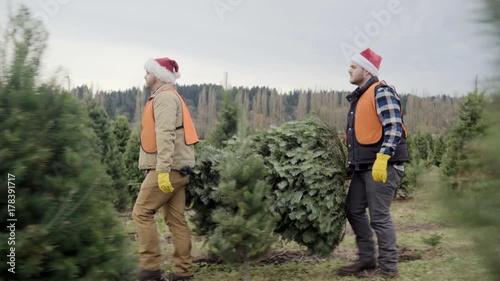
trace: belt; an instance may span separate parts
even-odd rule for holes
[[[350,165],[349,168],[350,170],[357,171],[370,170],[373,168],[373,164],[358,164],[354,165]],[[404,164],[404,162],[400,161],[396,161],[398,162],[390,162],[387,164],[393,165],[400,166]]]
[[[180,173],[182,176],[186,176],[192,174],[193,172],[192,168],[189,166],[185,166],[180,169],[171,169],[171,171]],[[151,171],[153,171],[156,169],[146,169],[145,172],[145,174],[147,174]]]
[[[353,171],[359,171],[368,170],[372,169],[373,165],[372,163],[368,164],[363,164],[349,165],[349,169]]]

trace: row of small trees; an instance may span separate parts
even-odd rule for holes
[[[418,176],[426,172],[432,166],[439,167],[442,172],[444,181],[451,185],[456,186],[460,180],[460,175],[469,176],[469,175],[460,171],[469,169],[464,163],[468,143],[473,139],[483,134],[487,126],[483,118],[483,110],[488,104],[487,95],[476,90],[464,98],[459,106],[458,113],[459,117],[449,130],[439,135],[433,136],[429,133],[411,133],[408,142],[410,161],[405,167],[405,172],[400,186],[399,195],[400,198],[408,198],[412,197],[418,186],[417,181]]]
[[[0,219],[3,223],[15,218],[10,229],[4,228],[0,229],[0,251],[3,258],[9,256],[9,262],[0,262],[0,280],[133,280],[134,260],[128,247],[129,242],[113,205],[121,207],[123,198],[117,198],[116,190],[123,184],[124,177],[116,172],[123,168],[105,157],[116,153],[118,146],[113,142],[114,136],[103,114],[91,105],[87,107],[53,83],[37,83],[41,60],[46,44],[47,34],[40,22],[34,20],[27,8],[21,8],[18,13],[10,18],[10,23],[0,42],[0,130],[2,134],[0,141],[0,171],[5,183],[9,180],[9,188],[0,188]]]
[[[498,144],[500,137],[500,116],[499,112],[500,104],[500,89],[496,88],[497,92],[491,96],[476,92],[469,94],[460,108],[459,120],[450,130],[446,144],[446,153],[441,166],[442,172],[443,186],[439,193],[439,201],[443,203],[448,211],[444,216],[471,236],[475,242],[477,253],[484,259],[484,264],[490,271],[492,280],[500,280],[500,220],[498,215],[500,192],[499,186],[500,180],[500,174],[498,170],[500,163],[500,150]],[[500,27],[500,1],[485,1],[497,28]]]

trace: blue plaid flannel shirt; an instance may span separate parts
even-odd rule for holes
[[[376,105],[376,110],[383,128],[383,142],[379,152],[385,154],[393,156],[397,147],[399,144],[403,133],[402,118],[400,106],[400,99],[396,92],[389,87],[379,87],[375,93]],[[401,165],[395,165],[393,166],[402,172],[405,168]]]

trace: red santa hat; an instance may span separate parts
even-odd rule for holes
[[[355,54],[351,59],[352,61],[356,63],[369,72],[374,76],[378,76],[379,72],[380,65],[382,60],[382,57],[374,52],[369,48],[368,48],[358,54]]]
[[[158,79],[166,83],[170,83],[175,84],[176,79],[180,78],[179,67],[176,61],[171,59],[167,57],[163,57],[165,58],[150,59],[145,63],[144,68],[146,71],[154,75]]]

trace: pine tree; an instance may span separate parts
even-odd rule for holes
[[[225,91],[220,106],[217,124],[212,128],[206,141],[196,147],[196,163],[192,180],[186,196],[187,204],[193,204],[195,209],[201,206],[209,205],[210,208],[201,207],[205,210],[198,212],[191,217],[191,221],[195,224],[195,232],[199,235],[210,235],[213,231],[214,223],[212,217],[212,212],[219,202],[221,198],[214,198],[213,196],[218,188],[219,180],[219,173],[223,160],[226,156],[226,152],[231,151],[234,145],[227,147],[231,142],[228,141],[232,138],[236,139],[239,127],[244,127],[239,120],[240,115],[240,111],[230,92]],[[240,133],[241,137],[247,134],[243,129]],[[205,177],[209,174],[209,178]]]
[[[427,161],[428,161],[431,155],[430,154],[432,153],[431,144],[429,141],[429,137],[432,139],[431,135],[427,133],[416,133],[411,136],[413,139],[413,144],[416,149],[418,149],[418,154],[422,160]]]
[[[493,103],[486,107],[490,112],[485,118],[489,125],[484,134],[467,142],[467,149],[462,152],[463,158],[456,170],[456,174],[452,174],[451,188],[446,188],[441,194],[441,199],[448,208],[447,217],[451,217],[456,226],[464,228],[476,243],[476,252],[483,257],[485,265],[492,274],[492,280],[500,280],[500,219],[498,215],[500,192],[499,186],[500,180],[498,169],[500,162],[500,149],[498,145],[500,138],[500,91],[500,87],[495,95]],[[459,173],[465,173],[462,177]]]
[[[110,122],[106,113],[100,104],[95,99],[87,99],[87,104],[88,114],[91,121],[91,126],[98,138],[98,144],[97,148],[101,155],[101,162],[107,167],[107,172],[113,180],[110,192],[115,207],[120,211],[126,209],[129,205],[127,189],[127,181],[125,177],[125,167],[122,154],[119,151],[116,140],[113,133]]]
[[[408,199],[412,197],[417,189],[417,180],[418,176],[424,172],[425,168],[425,162],[422,158],[420,154],[420,150],[415,143],[415,137],[418,138],[418,135],[411,135],[407,140],[407,144],[409,156],[410,161],[405,164],[405,171],[401,180],[397,195],[401,199]]]
[[[446,143],[445,136],[439,136],[434,139],[433,164],[439,167],[440,167],[442,160],[444,154],[446,149]]]
[[[217,123],[213,129],[210,132],[207,142],[215,147],[222,148],[227,141],[238,133],[238,124],[240,116],[240,111],[236,102],[229,91],[225,91],[223,96],[217,119]]]
[[[217,226],[209,239],[209,244],[213,253],[217,255],[225,261],[242,265],[242,272],[243,280],[250,280],[249,261],[265,255],[276,240],[272,233],[275,227],[276,217],[268,211],[273,203],[270,201],[271,187],[266,181],[267,172],[262,157],[253,153],[244,145],[235,153],[230,151],[222,162],[221,179],[219,186],[218,194],[224,203],[214,211],[212,217]]]
[[[469,148],[465,153],[464,157],[467,168],[467,174],[473,176],[465,181],[458,181],[455,189],[447,189],[441,198],[446,204],[456,226],[464,228],[470,236],[474,238],[477,252],[485,260],[481,264],[487,268],[491,274],[491,280],[500,280],[500,216],[498,216],[500,192],[499,186],[500,178],[498,171],[500,164],[500,147],[498,143],[500,139],[500,80],[495,80],[493,87],[495,92],[492,97],[493,101],[486,107],[485,122],[487,126],[484,135],[477,134],[473,141],[466,143]],[[500,41],[500,0],[484,0],[484,22],[490,27],[496,41],[496,50],[497,60],[500,60],[498,49]],[[481,129],[481,122],[470,113],[478,111],[477,100],[474,104],[471,100],[466,108],[471,112],[461,117],[469,127]],[[453,137],[456,138],[456,134],[462,131],[455,128]],[[448,166],[448,171],[454,171]],[[453,159],[462,159],[457,156]],[[497,75],[500,74],[497,68]],[[464,126],[463,132],[467,128]],[[456,175],[454,172],[449,174]],[[462,118],[468,116],[471,118]],[[496,79],[500,79],[498,75]]]
[[[0,280],[38,280],[42,281],[83,280],[129,280],[135,264],[129,255],[128,242],[115,211],[109,201],[104,199],[103,186],[110,180],[98,159],[93,147],[96,138],[89,126],[89,121],[79,103],[74,97],[61,91],[59,87],[49,84],[39,86],[35,84],[42,54],[46,43],[45,29],[41,23],[33,19],[27,8],[23,7],[11,20],[9,27],[8,41],[1,42],[0,49],[14,52],[13,61],[7,61],[4,56],[0,61],[6,72],[0,78],[0,129],[3,133],[0,143],[0,171],[5,181],[9,181],[9,188],[1,188],[0,195],[10,201],[2,200],[0,204],[0,218],[3,222],[15,218],[15,239],[10,241],[11,231],[5,227],[0,230],[0,239],[6,243],[0,243],[0,251],[3,257],[10,255],[15,264],[0,263]]]
[[[433,154],[432,156],[434,149],[434,140],[432,136],[429,132],[428,132],[424,134],[424,138],[425,138],[429,148],[428,154],[428,161],[429,159],[432,160],[433,158]]]
[[[117,144],[119,152],[123,154],[125,151],[127,145],[128,139],[129,139],[131,135],[131,131],[129,123],[127,117],[126,117],[122,115],[118,115],[112,123],[112,128],[116,141],[117,139]]]
[[[277,226],[275,232],[280,234],[285,240],[294,241],[308,248],[311,253],[322,256],[328,256],[340,242],[343,236],[346,217],[345,201],[347,193],[346,168],[346,154],[345,147],[338,136],[338,130],[329,126],[314,116],[309,115],[304,120],[286,123],[278,128],[273,128],[251,137],[256,153],[263,156],[265,163],[270,175],[267,179],[272,186],[274,203],[271,210],[279,215],[281,219]]]
[[[460,185],[462,181],[467,181],[470,174],[466,171],[469,164],[467,160],[466,152],[470,147],[470,142],[484,134],[486,127],[486,123],[484,119],[483,114],[486,103],[485,94],[481,93],[477,91],[469,93],[459,108],[459,120],[453,127],[450,132],[447,139],[446,150],[442,165],[442,171],[444,176],[444,180],[452,187],[456,188]]]
[[[345,178],[346,157],[343,145],[338,137],[338,131],[313,117],[308,117],[305,121],[287,123],[280,127],[267,130],[249,137],[254,154],[263,156],[269,176],[265,178],[272,187],[272,205],[269,211],[278,215],[280,219],[276,226],[275,233],[279,234],[285,239],[307,247],[314,254],[328,256],[340,242],[343,236],[346,219],[345,210],[345,200],[347,193],[347,186]],[[190,195],[194,202],[195,213],[191,220],[195,226],[195,231],[201,235],[211,235],[217,226],[213,219],[212,213],[224,203],[218,193],[221,176],[225,169],[224,162],[227,154],[237,152],[238,141],[229,142],[223,150],[209,145],[203,147],[197,155],[194,177],[190,184]]]
[[[136,127],[129,138],[127,144],[125,151],[124,156],[125,169],[128,181],[128,191],[129,197],[132,203],[134,203],[140,190],[140,186],[144,179],[144,172],[138,169],[138,162],[140,150],[140,127]]]

